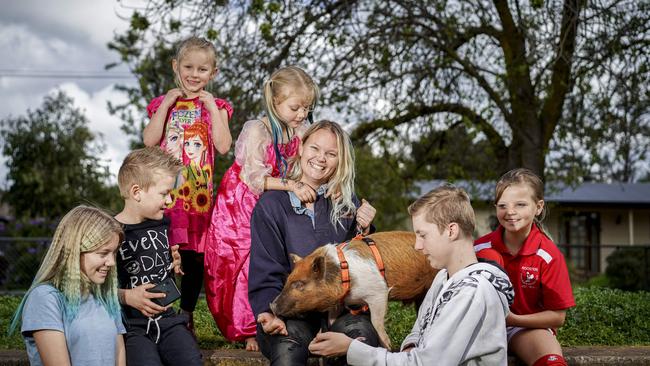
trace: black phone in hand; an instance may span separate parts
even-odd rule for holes
[[[147,291],[155,293],[165,293],[167,297],[159,298],[153,298],[150,300],[157,304],[162,306],[166,306],[178,299],[181,295],[173,277],[170,276],[156,285],[156,286],[147,290]]]

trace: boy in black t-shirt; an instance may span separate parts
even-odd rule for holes
[[[164,298],[164,294],[147,291],[167,278],[173,278],[175,269],[179,274],[180,258],[177,252],[179,248],[170,248],[167,236],[169,220],[163,216],[164,210],[171,201],[170,193],[182,166],[180,161],[157,147],[150,147],[133,151],[126,157],[119,171],[118,182],[121,194],[125,202],[124,208],[115,218],[124,225],[125,238],[117,254],[117,263],[119,286],[119,297],[123,312],[127,333],[125,337],[127,365],[202,365],[201,354],[196,341],[186,326],[188,319],[187,315],[178,315],[170,305],[165,307],[156,303],[151,299]]]

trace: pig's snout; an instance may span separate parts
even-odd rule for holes
[[[274,315],[279,316],[295,316],[298,314],[295,309],[296,303],[294,299],[289,299],[289,296],[281,292],[274,300],[270,305],[270,308]]]

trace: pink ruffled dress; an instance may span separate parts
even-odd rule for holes
[[[223,336],[231,341],[242,341],[256,334],[256,323],[248,301],[248,273],[251,238],[250,237],[250,219],[253,209],[264,189],[264,181],[267,176],[278,177],[279,173],[275,161],[275,153],[270,134],[262,121],[254,120],[245,123],[235,146],[235,161],[224,175],[217,193],[215,208],[213,212],[205,254],[204,273],[207,304]],[[300,137],[306,128],[304,123],[288,143],[279,145],[280,153],[287,159],[297,154],[300,144]]]
[[[171,193],[172,203],[165,212],[166,216],[170,218],[170,226],[168,237],[170,245],[181,244],[180,250],[192,250],[203,254],[207,236],[213,204],[213,188],[212,179],[214,159],[214,145],[212,139],[212,124],[210,115],[198,97],[191,99],[179,98],[167,113],[163,134],[159,144],[162,149],[181,160],[184,166],[176,181],[174,189]],[[159,108],[164,98],[164,95],[154,98],[147,107],[147,111],[150,118]],[[216,105],[220,109],[226,109],[229,120],[234,110],[227,101],[215,98]]]

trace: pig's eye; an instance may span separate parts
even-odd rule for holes
[[[304,283],[301,281],[296,281],[291,284],[291,287],[296,290],[302,291],[304,287]]]

